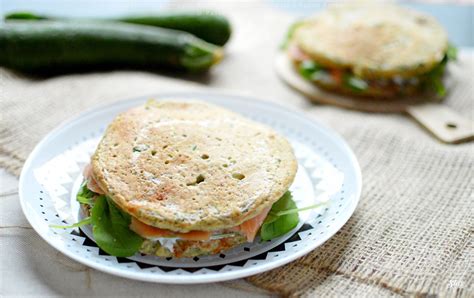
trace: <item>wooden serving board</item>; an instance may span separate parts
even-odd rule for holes
[[[463,117],[450,108],[440,103],[427,102],[424,98],[382,99],[371,99],[346,96],[329,92],[322,89],[304,79],[298,74],[290,60],[284,52],[280,52],[276,58],[275,64],[276,70],[281,79],[291,87],[300,92],[313,101],[319,103],[332,105],[344,108],[368,112],[387,113],[405,113],[409,115],[424,127],[442,142],[453,144],[467,141],[474,140],[474,122]]]

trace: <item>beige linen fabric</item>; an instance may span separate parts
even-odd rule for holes
[[[167,91],[180,91],[211,86],[251,94],[296,109],[304,110],[309,117],[332,127],[344,137],[353,149],[361,164],[363,177],[363,191],[360,204],[352,218],[334,237],[321,247],[302,258],[283,267],[246,279],[253,284],[281,295],[296,296],[369,296],[430,295],[466,297],[474,296],[474,252],[473,233],[474,219],[473,180],[474,144],[448,145],[439,143],[405,115],[368,114],[312,104],[280,82],[273,70],[273,62],[280,40],[293,18],[280,11],[266,7],[264,3],[245,2],[218,4],[214,2],[205,2],[198,5],[221,11],[231,18],[235,31],[223,62],[204,78],[172,78],[153,73],[122,71],[68,75],[43,79],[36,79],[20,76],[4,69],[0,69],[0,166],[18,175],[22,164],[33,147],[44,135],[62,121],[90,107],[132,97]],[[473,78],[474,56],[466,52],[451,69],[457,85],[445,103],[468,118],[473,118],[474,108]],[[183,6],[193,8],[195,4],[184,2]]]

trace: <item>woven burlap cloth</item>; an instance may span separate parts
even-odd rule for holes
[[[246,278],[250,283],[275,293],[291,296],[333,296],[340,295],[369,296],[430,295],[468,297],[473,296],[474,256],[473,229],[474,218],[473,177],[474,148],[472,144],[446,145],[438,142],[405,115],[370,114],[311,104],[280,82],[273,70],[273,62],[281,37],[293,18],[278,10],[266,7],[266,3],[226,3],[219,6],[215,2],[200,4],[210,6],[230,16],[235,29],[233,40],[227,47],[227,56],[221,64],[205,77],[171,77],[160,74],[135,71],[118,71],[69,75],[45,78],[25,77],[0,68],[0,108],[1,112],[0,165],[18,176],[23,163],[34,146],[46,133],[63,121],[91,107],[133,97],[168,91],[182,91],[213,87],[224,88],[229,92],[249,93],[270,101],[305,111],[309,117],[331,126],[345,138],[354,151],[361,165],[363,178],[363,191],[359,206],[350,220],[337,234],[321,247],[292,263],[266,273]],[[462,53],[460,60],[451,68],[456,84],[445,103],[468,118],[473,118],[473,54]],[[184,2],[188,6],[196,5]]]

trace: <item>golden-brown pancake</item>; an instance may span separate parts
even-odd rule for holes
[[[211,231],[234,227],[256,216],[279,199],[288,189],[293,181],[297,168],[297,163],[291,147],[287,140],[269,127],[247,119],[240,115],[213,105],[196,101],[187,102],[165,101],[137,107],[121,114],[111,123],[92,158],[93,174],[98,184],[119,207],[146,224],[178,232],[186,232],[194,230]]]

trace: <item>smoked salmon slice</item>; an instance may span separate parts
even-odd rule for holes
[[[203,231],[191,231],[187,233],[177,233],[169,230],[157,228],[146,224],[132,217],[132,220],[130,225],[130,229],[139,235],[145,238],[173,237],[189,240],[209,240],[210,236],[211,236],[211,232]]]
[[[146,224],[132,217],[130,229],[139,235],[145,238],[174,237],[189,240],[202,241],[209,240],[213,232],[203,231],[193,231],[186,233],[179,233],[164,229],[157,228]],[[241,233],[246,236],[248,242],[253,242],[255,238],[257,233],[264,221],[271,207],[267,207],[269,208],[265,208],[263,212],[257,216],[251,219],[246,221],[240,225],[233,228],[231,230]]]
[[[270,211],[271,207],[266,207],[264,211],[255,217],[246,221],[240,225],[234,228],[234,230],[240,231],[242,233],[246,236],[248,242],[253,242],[257,233],[264,221],[267,216],[269,211]]]
[[[87,181],[87,188],[92,191],[99,194],[105,194],[105,193],[100,187],[97,183],[92,174],[92,167],[89,163],[84,169],[83,174],[84,177]]]
[[[336,84],[341,84],[343,79],[343,72],[340,70],[336,69],[332,69],[331,72],[331,76],[333,80],[334,80]]]

